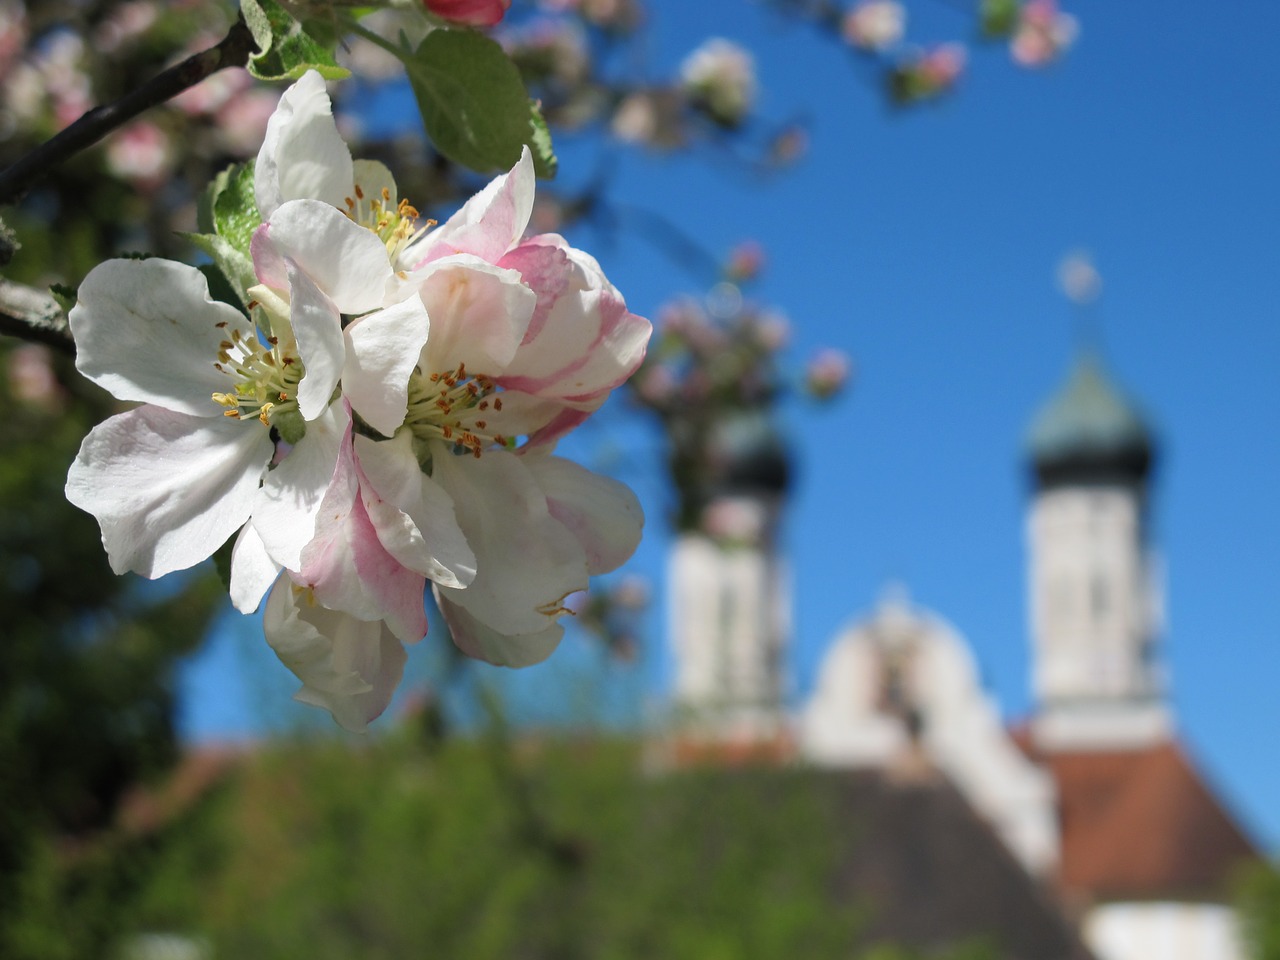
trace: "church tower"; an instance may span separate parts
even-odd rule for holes
[[[783,443],[764,412],[743,411],[718,423],[707,440],[697,525],[680,533],[669,560],[670,621],[669,629],[675,661],[674,694],[678,737],[693,748],[728,748],[731,753],[776,755],[786,751],[788,725],[783,711],[786,679],[784,652],[790,628],[789,586],[779,548],[779,526],[789,478],[789,461]]]
[[[1161,615],[1159,593],[1149,541],[1147,500],[1154,448],[1151,434],[1139,413],[1111,382],[1097,354],[1085,352],[1078,357],[1065,384],[1033,421],[1029,442],[1034,487],[1027,528],[1030,562],[1030,604],[1034,692],[1037,704],[1032,733],[1039,750],[1128,750],[1150,746],[1170,738],[1173,724],[1165,701],[1162,663],[1156,654]]]

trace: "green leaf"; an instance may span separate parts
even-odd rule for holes
[[[250,73],[257,78],[266,80],[297,79],[310,69],[314,69],[327,79],[339,79],[348,76],[350,72],[337,64],[334,58],[336,35],[330,24],[323,21],[311,23],[298,20],[275,0],[241,0],[242,13],[260,51],[250,57],[248,67]]]
[[[1019,0],[982,0],[979,18],[983,35],[991,40],[1010,36],[1017,24],[1019,13]]]
[[[55,283],[50,286],[50,292],[52,296],[65,313],[69,313],[71,309],[75,306],[78,296],[78,288],[59,283]]]
[[[261,222],[254,193],[254,162],[231,166],[219,173],[205,190],[198,207],[197,220],[201,233],[183,233],[184,238],[211,257],[246,310],[248,302],[247,289],[257,283],[250,253],[251,237]]]
[[[229,590],[231,581],[231,565],[234,546],[239,535],[232,535],[212,555],[215,569],[220,581],[225,589]]]
[[[496,42],[475,31],[440,29],[430,32],[406,63],[408,77],[418,103],[426,132],[438,149],[451,160],[483,174],[507,170],[517,162],[525,145],[531,147],[538,176],[548,178],[555,175],[556,163],[547,127],[535,102],[528,98],[517,68]]]
[[[246,291],[258,282],[249,256],[233,247],[226,239],[215,234],[181,233],[182,236],[210,257],[234,292],[244,309],[248,310],[249,297]]]
[[[254,187],[254,160],[228,168],[213,182],[210,202],[213,232],[225,239],[235,248],[248,256],[253,233],[262,222],[257,208]]]

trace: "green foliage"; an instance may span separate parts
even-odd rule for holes
[[[531,148],[538,177],[549,178],[555,175],[557,161],[551,147],[549,131],[536,103],[528,98],[518,70],[496,42],[475,31],[438,29],[430,32],[411,56],[405,57],[406,70],[429,138],[445,157],[478,172],[489,173],[508,169],[519,159],[523,145]]]
[[[296,80],[309,70],[314,69],[327,79],[340,79],[350,75],[350,71],[338,65],[334,58],[335,38],[324,22],[301,22],[275,0],[241,0],[241,12],[260,50],[249,59],[248,69],[253,76],[265,80]]]
[[[1017,24],[1019,13],[1019,0],[982,0],[979,15],[981,33],[986,37],[993,39],[1004,38],[1010,36]]]
[[[379,960],[424,954],[482,960],[573,958],[695,960],[848,956],[859,914],[830,898],[831,851],[825,834],[834,812],[790,776],[690,773],[654,778],[641,774],[634,745],[603,742],[510,746],[500,739],[426,747],[403,733],[355,752],[342,744],[292,744],[251,759],[210,820],[175,835],[154,877],[127,911],[137,929],[183,930],[211,938],[217,956]]]
[[[206,577],[190,577],[162,593],[136,578],[118,578],[109,568],[94,519],[68,504],[63,494],[66,470],[88,428],[109,411],[108,397],[76,376],[70,364],[33,347],[22,347],[24,362],[50,363],[56,382],[41,396],[24,396],[12,388],[19,381],[0,375],[0,399],[7,413],[0,421],[0,609],[4,610],[4,642],[0,644],[0,858],[0,957],[58,956],[50,952],[23,948],[36,934],[26,921],[41,902],[68,925],[78,925],[81,905],[95,916],[100,912],[83,882],[62,884],[52,838],[81,842],[110,823],[124,790],[161,771],[174,756],[172,671],[175,657],[190,650],[202,637],[219,592]],[[0,372],[10,369],[15,349],[9,341],[0,343]],[[87,950],[72,950],[66,956],[92,956]]]
[[[1240,878],[1237,897],[1248,955],[1253,960],[1280,960],[1280,871],[1275,864],[1263,863],[1250,868]]]
[[[250,244],[254,232],[261,223],[254,192],[254,161],[229,167],[219,173],[205,191],[198,209],[198,223],[203,233],[188,233],[183,235],[199,249],[211,257],[242,307],[247,308],[249,300],[247,290],[257,282],[250,253]]]

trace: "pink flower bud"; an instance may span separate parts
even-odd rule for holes
[[[433,14],[455,22],[473,26],[492,26],[501,21],[510,5],[510,0],[424,0],[425,7]]]
[[[851,364],[849,357],[841,351],[828,348],[818,352],[809,363],[806,373],[806,388],[815,398],[824,400],[832,397],[842,389],[850,376]]]

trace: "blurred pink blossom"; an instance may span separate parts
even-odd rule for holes
[[[9,354],[7,368],[10,396],[21,403],[53,410],[61,406],[63,399],[63,391],[53,370],[51,353],[47,347],[35,344],[26,344],[16,348]]]
[[[148,0],[133,0],[115,7],[99,25],[95,33],[94,46],[97,51],[108,53],[114,53],[145,33],[157,21],[159,14],[157,4]]]
[[[829,399],[842,390],[849,378],[851,370],[851,362],[846,353],[835,349],[825,348],[816,353],[808,365],[806,372],[806,390],[817,399]]]
[[[791,333],[791,325],[787,318],[780,313],[772,312],[766,312],[759,316],[756,323],[756,338],[761,347],[770,352],[778,352],[788,343]]]
[[[245,70],[223,70],[215,73],[197,85],[188,89],[170,101],[188,115],[206,115],[214,113],[237,94],[249,87],[253,83],[250,75]]]
[[[734,247],[730,253],[726,273],[729,278],[737,282],[744,282],[756,278],[763,268],[765,261],[764,248],[755,240],[746,240]]]
[[[230,154],[247,157],[253,155],[262,144],[268,122],[278,103],[278,98],[270,89],[254,87],[233,98],[218,110],[216,116],[218,134],[224,148]]]
[[[896,0],[866,0],[851,8],[844,16],[841,27],[844,38],[852,45],[862,50],[879,51],[897,44],[905,34],[906,14],[905,8]]]
[[[1014,60],[1023,66],[1032,67],[1043,66],[1059,58],[1074,42],[1079,32],[1078,21],[1071,15],[1059,12],[1057,0],[1029,0],[1021,9],[1018,23],[1011,42],[1011,53]]]
[[[958,43],[944,43],[930,50],[920,60],[916,66],[923,78],[937,91],[945,90],[954,85],[964,71],[967,61],[967,52],[964,46]]]
[[[116,133],[107,141],[106,150],[107,165],[113,174],[132,183],[140,189],[150,191],[159,186],[173,161],[173,153],[169,138],[159,127],[148,121],[139,121],[125,127]]]

